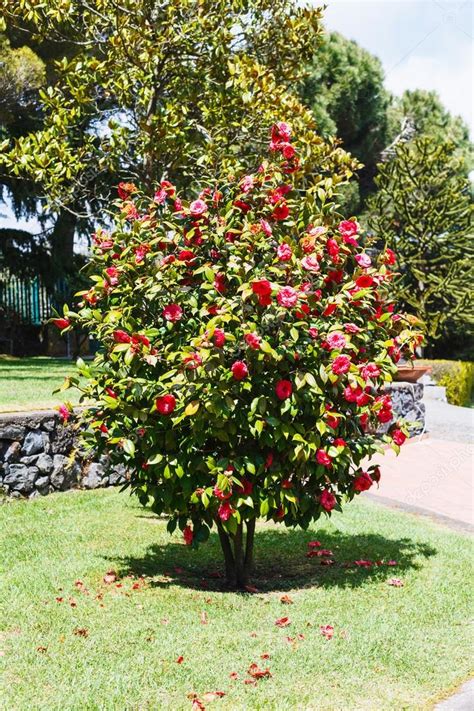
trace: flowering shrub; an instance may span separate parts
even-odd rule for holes
[[[66,312],[57,325],[81,324],[103,345],[91,366],[80,362],[80,373],[88,379],[84,394],[96,402],[86,413],[92,443],[129,467],[131,489],[156,512],[170,514],[169,531],[179,526],[188,545],[206,541],[213,526],[218,528],[230,584],[245,585],[251,566],[255,520],[259,517],[305,528],[322,514],[341,509],[341,502],[370,487],[381,476],[376,466],[360,467],[363,459],[380,450],[383,440],[397,449],[407,435],[403,425],[395,423],[387,435],[376,436],[377,425],[392,420],[391,398],[382,391],[383,382],[390,381],[401,353],[411,354],[419,335],[410,331],[403,316],[396,313],[388,295],[395,255],[388,249],[372,260],[356,220],[341,220],[319,192],[299,189],[304,175],[289,125],[280,122],[271,129],[270,157],[254,172],[203,190],[197,198],[186,203],[164,179],[152,199],[140,193],[132,183],[119,185],[119,215],[113,232],[96,231],[91,266],[91,289],[82,293],[78,313]]]

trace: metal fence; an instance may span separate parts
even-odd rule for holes
[[[0,306],[4,307],[14,314],[22,323],[36,326],[40,325],[47,319],[51,317],[53,309],[56,305],[55,301],[44,285],[41,282],[39,277],[35,277],[31,279],[23,279],[10,275],[7,277],[0,277]],[[59,292],[66,292],[65,285],[59,285]]]

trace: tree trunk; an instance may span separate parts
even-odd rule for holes
[[[51,271],[50,278],[54,287],[58,278],[64,277],[71,273],[73,269],[74,245],[74,238],[77,220],[75,215],[63,209],[59,213],[50,237],[52,270]]]
[[[253,565],[253,552],[255,527],[256,521],[253,519],[246,523],[246,535],[244,544],[244,527],[243,522],[239,524],[234,535],[228,534],[223,527],[220,521],[217,522],[217,526],[221,545],[224,556],[226,573],[226,582],[228,587],[232,589],[245,589],[248,585]]]

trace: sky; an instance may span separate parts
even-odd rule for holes
[[[472,136],[474,136],[473,117],[473,87],[474,1],[468,0],[326,0],[327,8],[324,15],[326,28],[340,32],[380,58],[385,71],[385,86],[396,95],[402,94],[404,90],[417,88],[437,91],[449,111],[462,117],[470,127]]]

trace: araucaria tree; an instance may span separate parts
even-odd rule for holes
[[[455,145],[425,136],[399,146],[393,159],[379,166],[379,173],[376,179],[378,190],[369,202],[369,226],[381,241],[398,253],[398,273],[394,280],[394,294],[403,308],[421,318],[425,324],[427,335],[432,342],[440,337],[449,324],[462,324],[463,329],[472,328],[472,285],[474,256],[472,222],[472,199],[470,182],[463,172],[463,159]]]
[[[188,545],[198,545],[216,526],[224,554],[228,584],[245,587],[252,567],[255,524],[258,518],[304,527],[379,480],[378,467],[361,467],[362,460],[381,448],[381,439],[398,449],[407,435],[403,424],[394,422],[386,435],[376,435],[377,424],[391,422],[393,415],[389,396],[383,392],[383,383],[390,381],[400,352],[411,352],[420,335],[412,333],[387,296],[395,254],[385,249],[374,262],[367,252],[356,220],[344,220],[313,190],[300,190],[305,171],[288,124],[281,122],[271,128],[270,156],[253,172],[210,185],[188,203],[168,181],[162,181],[153,197],[141,194],[132,183],[119,185],[118,217],[112,232],[96,231],[91,266],[91,289],[81,294],[78,311],[55,321],[64,330],[77,322],[91,332],[103,345],[91,365],[80,363],[80,372],[88,380],[83,392],[96,403],[86,412],[92,444],[128,466],[131,490],[155,512],[169,514],[169,531],[179,526]],[[70,414],[66,405],[61,409],[66,419]]]

